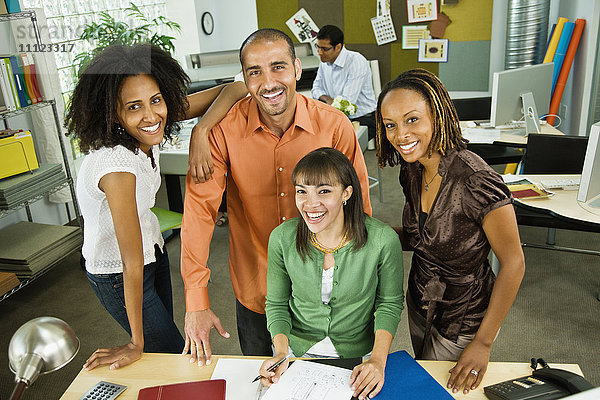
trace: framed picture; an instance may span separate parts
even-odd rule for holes
[[[419,39],[427,39],[431,38],[428,30],[426,25],[406,25],[402,27],[402,49],[419,49]]]
[[[436,20],[438,18],[437,1],[435,0],[407,0],[408,22],[411,23],[417,23],[419,22]]]
[[[448,62],[448,55],[449,39],[420,39],[419,42],[419,51],[418,62]]]

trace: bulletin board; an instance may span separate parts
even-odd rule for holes
[[[299,9],[304,8],[319,27],[329,24],[338,26],[344,31],[346,47],[350,50],[358,51],[368,59],[379,59],[382,85],[407,69],[423,68],[437,74],[449,91],[487,91],[489,79],[489,64],[493,0],[460,0],[455,5],[444,5],[438,0],[438,10],[446,14],[452,22],[447,27],[443,39],[449,39],[448,63],[418,62],[418,49],[402,49],[402,27],[408,24],[407,4],[405,0],[392,0],[391,5],[391,15],[398,38],[396,42],[377,46],[370,19],[376,16],[377,0],[292,0],[288,1],[272,0],[256,0],[259,28],[271,27],[283,30],[296,41],[284,22]]]

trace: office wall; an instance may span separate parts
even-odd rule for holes
[[[200,53],[238,49],[244,39],[251,33],[257,29],[256,4],[253,0],[166,0],[169,18],[179,23],[182,28],[182,35],[175,38],[175,57],[185,66],[185,55],[196,53]],[[214,25],[214,32],[210,35],[206,35],[203,31],[201,25],[201,15],[207,10],[213,15]]]
[[[347,49],[361,52],[367,59],[379,59],[381,77],[383,84],[405,70],[417,67],[424,68],[438,74],[450,90],[459,90],[488,91],[489,62],[492,14],[492,0],[462,0],[456,6],[444,6],[440,9],[454,21],[449,25],[445,38],[450,39],[448,63],[418,63],[418,50],[402,50],[401,40],[402,26],[407,24],[406,1],[393,1],[391,5],[391,13],[398,41],[378,47],[369,18],[376,16],[376,1],[352,0],[292,0],[283,2],[276,0],[256,0],[259,27],[275,27],[293,36],[285,23],[298,9],[304,8],[319,27],[328,24],[338,25],[344,32]],[[463,72],[468,69],[469,75]]]

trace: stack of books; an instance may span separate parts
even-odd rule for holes
[[[41,164],[39,168],[31,172],[27,172],[0,180],[0,209],[9,209],[33,197],[37,194],[46,192],[67,180],[61,164]]]
[[[13,273],[4,272],[0,272],[0,295],[3,295],[8,292],[12,289],[20,284],[19,280],[15,274]]]
[[[73,226],[51,225],[22,221],[0,230],[0,271],[11,272],[21,279],[30,278],[50,267],[65,256],[81,248],[83,238],[79,227]]]

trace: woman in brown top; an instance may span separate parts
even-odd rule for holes
[[[479,157],[466,149],[466,141],[462,136],[457,115],[447,91],[436,76],[421,68],[405,72],[386,85],[379,97],[376,116],[379,165],[401,165],[400,180],[406,200],[403,216],[403,228],[399,229],[404,249],[413,251],[407,298],[410,331],[416,358],[458,361],[451,370],[448,385],[455,392],[464,387],[465,394],[479,385],[486,371],[492,345],[501,325],[513,303],[524,273],[524,259],[510,193],[500,176]],[[502,266],[496,278],[487,259],[491,248]]]

